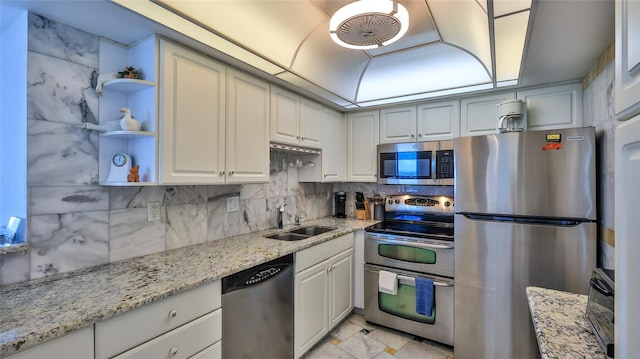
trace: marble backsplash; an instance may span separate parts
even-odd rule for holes
[[[77,128],[83,122],[98,123],[98,97],[92,84],[98,73],[99,37],[31,13],[29,19],[27,110],[28,114],[27,144],[28,148],[29,238],[31,249],[28,253],[13,253],[0,256],[0,285],[6,285],[200,243],[275,227],[276,207],[287,202],[285,223],[292,223],[295,214],[310,220],[331,214],[331,185],[298,183],[295,155],[282,152],[271,152],[270,183],[262,184],[203,186],[108,187],[98,186],[98,133]],[[161,222],[147,222],[147,202],[161,201]],[[226,212],[226,198],[232,196],[240,197],[240,211]]]

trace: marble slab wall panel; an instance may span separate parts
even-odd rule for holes
[[[613,87],[614,77],[614,63],[610,62],[607,66],[590,84],[583,92],[583,113],[585,126],[594,126],[596,131],[596,140],[598,148],[596,169],[597,175],[598,211],[599,221],[602,226],[611,229],[615,228],[614,194],[615,188],[615,129],[618,123],[615,119]],[[615,265],[615,249],[603,240],[599,240],[598,249],[598,265],[607,268],[613,269]]]
[[[31,234],[30,238],[31,250],[31,271],[30,278],[33,279],[55,274],[91,267],[107,263],[109,255],[109,211],[94,211],[53,215],[39,215],[31,217]]]
[[[144,208],[146,209],[149,202],[161,202],[161,205],[164,205],[166,191],[166,187],[147,186],[142,187],[109,187],[109,209],[113,210],[117,209],[134,208]]]
[[[90,132],[75,128],[69,125],[45,121],[29,120],[27,137],[28,149],[27,159],[28,163],[27,176],[27,186],[69,186],[97,184],[98,176],[98,135]]]
[[[175,205],[166,207],[166,249],[169,250],[206,242],[208,237],[207,234],[207,203],[199,203],[197,204]]]
[[[7,254],[0,257],[0,286],[8,285],[25,281],[30,280],[30,253],[17,253]]]
[[[66,186],[62,187],[31,187],[30,192],[30,211],[31,215],[53,214],[90,211],[105,210],[109,210],[109,191],[107,187],[97,186],[75,186],[69,187]]]
[[[29,19],[28,50],[29,50],[90,67],[97,68],[99,63],[99,45],[98,36],[83,31],[36,14],[30,12]]]
[[[161,252],[166,250],[165,239],[165,230],[166,216],[165,211],[161,211],[161,221],[155,222],[147,222],[147,208],[126,208],[128,209],[111,210],[109,220],[109,262],[113,262],[125,259]]]
[[[97,69],[32,52],[28,52],[27,93],[27,115],[30,120],[42,120],[65,123],[78,124],[85,122],[98,123],[97,117],[98,111],[98,98],[91,80]]]

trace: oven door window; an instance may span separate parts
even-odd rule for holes
[[[407,245],[393,244],[378,244],[378,253],[380,256],[405,262],[428,264],[436,264],[436,252],[432,250],[423,248],[419,248]]]
[[[378,292],[378,305],[380,310],[392,315],[422,323],[429,324],[434,324],[436,316],[436,308],[435,297],[431,316],[426,316],[416,312],[416,291],[414,286],[401,283],[398,283],[397,295],[393,295],[385,293]]]

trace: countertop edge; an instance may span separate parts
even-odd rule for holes
[[[0,320],[0,357],[4,357],[66,335],[112,317],[164,299],[168,297],[212,282],[226,276],[279,257],[305,249],[380,222],[373,220],[337,219],[329,217],[306,221],[301,225],[289,225],[281,230],[272,229],[235,236],[145,256],[138,257],[51,277],[0,287],[0,312],[16,306],[40,308],[37,303],[24,304],[25,298],[15,298],[19,295],[25,296],[34,291],[41,291],[51,296],[62,295],[62,287],[78,287],[76,294],[92,290],[86,286],[86,281],[95,280],[94,286],[99,288],[101,284],[106,283],[121,287],[134,284],[140,292],[129,297],[118,295],[95,307],[78,305],[75,309],[83,314],[72,314],[70,320],[53,320],[38,330],[17,330],[20,320],[15,317]],[[295,242],[288,242],[264,238],[264,236],[293,229],[306,227],[313,225],[337,227],[336,230]],[[209,259],[212,263],[204,264],[197,270],[187,270],[187,264],[175,265],[182,258],[188,258],[195,261]],[[51,305],[47,312],[55,312],[63,309],[64,304],[74,299],[72,294],[67,294],[57,309],[51,299],[36,298],[35,302],[44,302]],[[144,288],[161,281],[159,288],[148,290]],[[125,294],[130,288],[116,288]],[[242,244],[253,244],[256,248],[249,248]],[[216,261],[221,255],[226,255],[222,261]],[[153,272],[156,277],[149,277],[149,271]],[[39,312],[40,316],[46,317],[46,313]],[[189,272],[198,272],[192,277]],[[252,250],[251,254],[241,253]],[[7,328],[13,324],[14,329]],[[90,297],[84,301],[92,301]],[[94,294],[100,300],[99,294]]]
[[[596,339],[586,318],[587,295],[584,295],[537,287],[526,287],[526,293],[540,354],[542,359],[581,358],[601,358],[606,359],[606,356]]]

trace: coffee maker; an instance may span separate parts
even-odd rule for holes
[[[337,218],[346,218],[346,192],[336,192],[335,195],[334,205],[335,211],[334,210],[335,215],[333,215]]]

